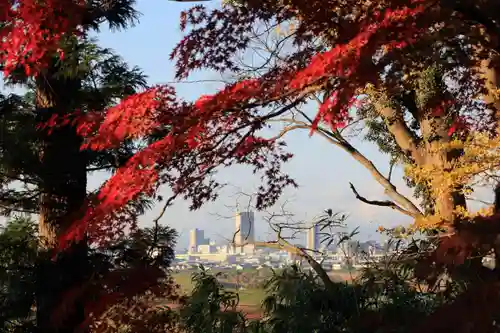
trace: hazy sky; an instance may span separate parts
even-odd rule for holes
[[[286,168],[300,184],[300,189],[290,191],[284,195],[283,199],[291,202],[286,206],[296,214],[298,218],[313,217],[326,208],[345,212],[350,215],[348,222],[353,228],[359,225],[365,237],[376,237],[375,231],[378,225],[393,225],[406,221],[399,215],[386,208],[371,207],[356,201],[349,189],[349,182],[353,182],[361,193],[370,198],[383,199],[383,189],[371,179],[370,175],[348,155],[332,146],[318,136],[309,137],[308,131],[291,133],[287,138],[290,149],[296,156]],[[182,36],[178,26],[180,12],[194,4],[172,2],[164,0],[138,0],[138,9],[143,15],[138,25],[123,32],[113,33],[104,31],[99,35],[100,43],[104,46],[112,48],[132,65],[140,66],[148,76],[150,83],[165,83],[173,80],[174,72],[173,63],[168,60],[169,53]],[[244,168],[237,167],[220,171],[219,177],[235,186],[224,191],[217,202],[210,204],[195,212],[189,212],[187,203],[178,200],[168,211],[163,222],[173,226],[181,233],[180,245],[185,246],[189,229],[196,227],[204,229],[209,236],[216,238],[223,236],[229,237],[234,227],[233,220],[221,219],[215,215],[231,215],[231,209],[225,206],[235,206],[237,199],[234,195],[239,187],[250,194],[260,181]],[[190,101],[202,94],[214,91],[214,84],[207,83],[175,84],[179,94]],[[388,158],[379,154],[376,148],[366,144],[356,144],[382,170],[388,170]],[[256,225],[257,234],[264,238],[269,238],[267,226],[261,215],[257,214]],[[152,217],[158,213],[159,207],[144,218],[144,224],[150,223]],[[101,182],[102,177],[94,177],[93,183]],[[193,79],[204,79],[206,75],[196,75]],[[245,198],[240,198],[241,206],[246,205]],[[214,7],[220,1],[208,3]]]

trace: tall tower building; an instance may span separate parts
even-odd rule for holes
[[[194,229],[190,230],[189,241],[189,245],[188,252],[191,253],[196,253],[198,250],[198,246],[201,245],[205,245],[209,244],[209,239],[205,238],[204,234],[204,230],[202,230],[195,228],[197,229]]]
[[[240,246],[244,244],[254,244],[255,240],[254,216],[254,212],[241,212],[237,211],[235,221],[235,236],[234,240],[235,246]]]
[[[306,248],[313,251],[318,251],[320,245],[319,230],[319,225],[315,224],[311,227],[311,228],[307,230],[307,243]]]

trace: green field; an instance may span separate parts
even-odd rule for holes
[[[265,297],[265,291],[261,288],[244,288],[239,290],[240,304],[243,305],[260,305]],[[187,294],[191,293],[193,288],[193,284],[191,278],[193,271],[183,271],[172,274],[177,284],[179,284],[182,291]],[[226,287],[226,290],[236,291],[236,288],[232,287]],[[220,281],[224,283],[224,280]],[[216,273],[215,271],[212,273]]]
[[[238,291],[240,299],[240,304],[246,306],[259,306],[265,298],[265,291],[262,287],[262,283],[268,279],[272,275],[272,270],[262,270],[258,271],[254,269],[245,269],[236,274],[236,270],[221,270],[213,269],[209,272],[212,274],[222,273],[219,280],[224,286],[226,290],[232,291],[236,291],[237,281],[239,285],[245,287]],[[177,284],[179,284],[182,292],[186,294],[190,294],[193,288],[192,275],[195,271],[181,271],[172,274]],[[338,270],[340,271],[330,272],[329,275],[331,279],[338,282],[345,281],[351,281],[353,277],[357,275],[356,272],[350,272],[347,270]]]

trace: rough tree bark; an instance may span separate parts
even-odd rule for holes
[[[41,179],[41,190],[39,220],[39,233],[41,237],[41,249],[51,252],[57,246],[59,237],[79,215],[86,197],[86,160],[85,153],[80,150],[82,139],[78,136],[74,127],[69,125],[53,129],[52,134],[42,133],[40,156],[42,167],[40,171]],[[38,283],[37,308],[37,324],[40,332],[74,333],[84,318],[83,307],[74,303],[68,314],[61,314],[64,320],[53,320],[55,308],[64,296],[64,292],[75,285],[84,273],[87,248],[85,244],[79,244],[63,255],[64,259],[58,258],[50,262],[44,262],[40,267]],[[74,100],[78,95],[80,84],[79,80],[63,78],[54,74],[59,70],[54,65],[44,75],[40,75],[36,82],[36,109],[38,118],[42,122],[47,120],[54,114],[62,115],[73,110]]]
[[[451,139],[448,133],[448,127],[445,120],[441,117],[434,117],[426,116],[421,119],[420,123],[423,139],[422,154],[424,158],[422,162],[416,164],[422,167],[428,165],[443,171],[449,171],[454,161],[461,155],[461,151],[446,149],[442,147],[449,143]],[[435,213],[439,215],[443,220],[453,222],[455,216],[455,212],[458,207],[466,208],[466,199],[460,188],[450,188],[445,185],[444,179],[440,178],[436,178],[432,183],[433,189],[437,191],[435,199]]]

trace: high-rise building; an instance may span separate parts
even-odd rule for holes
[[[198,250],[198,246],[201,245],[205,245],[209,244],[210,240],[207,238],[205,238],[204,231],[205,230],[197,229],[198,228],[190,230],[189,243],[188,253],[196,253]]]
[[[235,235],[234,240],[235,246],[241,246],[247,244],[254,244],[255,240],[254,216],[254,212],[241,212],[237,211],[235,221]]]
[[[309,250],[314,251],[318,251],[320,244],[319,230],[319,226],[318,224],[314,224],[311,228],[307,230],[307,243],[306,248]]]

